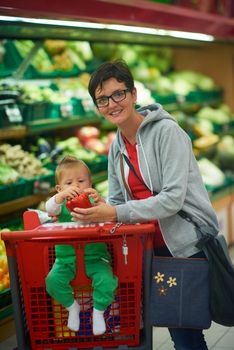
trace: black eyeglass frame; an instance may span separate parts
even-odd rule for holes
[[[99,98],[95,99],[95,105],[99,108],[107,107],[109,104],[109,100],[111,99],[116,103],[123,101],[126,97],[126,93],[132,91],[128,88],[120,90],[115,91],[113,94],[112,94],[108,96],[102,96]],[[119,92],[124,92],[124,97],[120,100],[116,101],[113,97],[116,93],[121,93]],[[102,98],[107,98],[107,104],[101,105],[99,106],[97,101],[100,99],[104,99]]]

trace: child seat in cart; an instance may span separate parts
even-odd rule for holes
[[[152,349],[152,329],[149,319],[149,310],[150,278],[152,254],[152,235],[155,227],[151,224],[131,224],[107,223],[83,225],[76,223],[57,223],[41,224],[36,211],[26,211],[24,215],[24,231],[10,232],[5,232],[1,235],[6,244],[10,276],[11,289],[16,331],[18,350],[77,350],[87,349],[100,350],[104,349],[109,350],[120,349],[148,350]],[[92,335],[92,287],[91,280],[85,275],[84,256],[84,248],[87,243],[105,242],[112,257],[112,264],[113,272],[118,278],[118,286],[114,300],[105,312],[106,330],[105,334],[97,336]],[[78,332],[71,331],[66,327],[67,315],[67,310],[51,298],[46,291],[45,279],[55,260],[55,254],[54,245],[66,243],[73,244],[77,255],[77,271],[75,279],[71,282],[75,296],[81,306],[80,319],[80,328]],[[128,245],[128,256],[123,256],[123,241]]]

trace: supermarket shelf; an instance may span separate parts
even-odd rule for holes
[[[25,126],[16,126],[5,128],[0,129],[0,140],[11,139],[19,139],[29,135],[40,134],[44,132],[75,127],[79,127],[87,125],[87,123],[90,125],[100,125],[100,120],[96,117],[80,118],[80,120],[78,116],[73,118],[61,119],[42,119],[32,122]]]
[[[52,189],[51,193],[47,194],[42,194],[32,195],[24,197],[22,197],[18,199],[10,201],[0,204],[0,217],[1,217],[8,214],[13,213],[22,209],[31,207],[40,203],[40,201],[44,200],[53,194],[54,194],[54,191]]]
[[[0,217],[3,217],[7,215],[21,210],[24,209],[32,207],[36,205],[50,196],[54,195],[54,189],[52,188],[50,192],[45,194],[36,194],[23,197],[13,200],[6,202],[0,204]],[[107,171],[102,171],[98,173],[93,175],[92,178],[94,184],[103,181],[107,179]]]
[[[224,16],[202,12],[173,5],[156,3],[151,1],[137,0],[102,0],[96,1],[92,0],[84,2],[73,0],[69,0],[65,3],[61,2],[50,2],[38,1],[33,4],[28,0],[11,0],[11,7],[8,0],[1,0],[0,13],[3,15],[70,20],[75,20],[132,25],[137,25],[174,30],[195,32],[199,31],[203,33],[212,35],[219,39],[227,41],[234,39],[234,20]],[[100,40],[107,41],[105,30],[89,30],[85,29],[81,30],[73,27],[65,27],[38,25],[26,24],[22,22],[1,22],[0,27],[1,37],[10,38],[17,38],[21,37],[34,38],[58,38],[91,40],[89,39],[100,39],[100,32],[104,33]],[[113,35],[121,42],[126,41],[126,33],[113,31]],[[135,40],[141,35],[135,34]],[[111,31],[107,31],[109,35]],[[27,30],[24,29],[27,25]],[[108,42],[110,38],[108,35]]]
[[[79,127],[87,125],[87,124],[92,125],[99,125],[100,123],[100,119],[99,121],[97,117],[89,117],[79,118],[79,116],[76,117],[75,117],[64,119],[46,119],[34,121],[27,125],[27,135],[38,134],[48,131],[49,131],[68,128],[75,127]]]
[[[13,126],[15,127],[5,128],[1,128],[0,131],[0,140],[11,139],[16,139],[23,138],[26,134],[26,127],[24,126]]]

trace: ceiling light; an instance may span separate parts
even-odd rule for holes
[[[36,18],[17,17],[9,16],[0,16],[0,21],[9,21],[26,23],[44,25],[60,26],[80,28],[94,29],[103,30],[113,30],[127,32],[144,34],[160,36],[176,37],[177,38],[194,40],[205,41],[214,41],[214,37],[210,35],[199,33],[169,30],[151,28],[149,27],[144,27],[123,25],[113,24],[106,24],[90,22],[71,21],[63,20],[44,19]]]

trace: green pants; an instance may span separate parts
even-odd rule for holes
[[[117,287],[118,281],[117,277],[113,275],[112,269],[109,262],[110,260],[110,256],[108,252],[106,244],[102,243],[92,243],[85,246],[84,258],[86,273],[88,277],[92,279],[93,295],[93,306],[98,310],[104,310],[111,304],[114,299],[114,293]],[[75,277],[76,273],[76,254],[73,246],[69,245],[55,245],[56,258],[53,266],[46,278],[46,289],[49,295],[66,308],[72,305],[74,301],[74,297],[73,290],[70,283]]]

